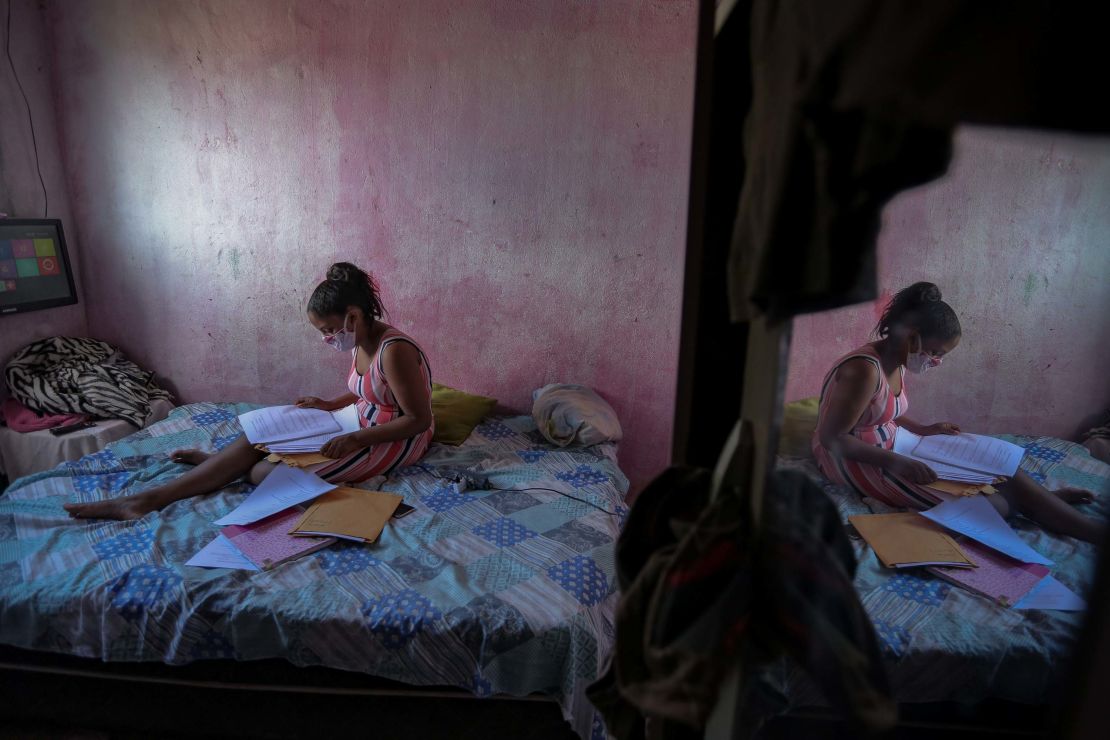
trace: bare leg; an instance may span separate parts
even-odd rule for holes
[[[180,449],[172,452],[169,457],[173,462],[192,465],[198,465],[214,455],[216,453],[209,453],[194,449]]]
[[[1050,531],[1094,543],[1101,541],[1104,528],[1103,524],[1078,512],[1068,502],[1079,498],[1073,498],[1073,493],[1081,489],[1063,489],[1061,496],[1048,491],[1023,471],[1019,471],[1008,483],[1000,487],[1000,493],[1012,507]],[[1081,492],[1087,495],[1089,501],[1090,492]],[[988,498],[994,499],[997,495]]]
[[[1005,495],[1001,493],[988,495],[987,499],[1004,519],[1010,518],[1014,508]]]
[[[255,485],[259,485],[274,468],[276,468],[277,464],[261,460],[254,465],[251,469],[249,475],[250,482]]]
[[[1078,488],[1068,487],[1055,490],[1049,491],[1052,495],[1069,504],[1089,503],[1094,501],[1095,495],[1090,491]]]
[[[224,449],[207,458],[178,478],[137,494],[98,502],[66,504],[62,507],[74,518],[114,519],[119,520],[140,518],[151,511],[159,510],[178,500],[215,491],[236,480],[251,471],[266,453],[256,450],[244,435]]]

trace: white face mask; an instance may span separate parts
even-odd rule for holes
[[[920,351],[910,354],[907,358],[906,367],[911,373],[918,374],[923,374],[933,367],[939,367],[942,362],[942,358],[933,356],[926,352],[921,347]],[[921,342],[919,337],[919,347]]]
[[[343,328],[334,334],[322,336],[323,341],[337,351],[344,352],[349,352],[356,346],[356,339],[354,333],[346,328],[349,315],[345,317]]]

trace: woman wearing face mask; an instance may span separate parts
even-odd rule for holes
[[[945,496],[925,485],[938,480],[935,472],[925,464],[892,452],[895,435],[899,427],[922,436],[960,433],[957,424],[946,422],[924,425],[905,416],[909,403],[904,383],[905,369],[917,375],[936,369],[961,340],[961,327],[957,317],[933,283],[920,282],[903,289],[889,302],[876,328],[878,339],[840,358],[826,376],[822,386],[818,425],[811,445],[820,469],[830,479],[891,506],[924,509],[941,502]],[[989,499],[1005,517],[1015,510],[1058,533],[1096,542],[1102,526],[1073,509],[1069,504],[1090,500],[1090,492],[1070,488],[1049,492],[1021,470]]]
[[[311,396],[298,399],[295,405],[332,411],[354,403],[359,412],[361,430],[330,440],[320,452],[334,460],[311,468],[317,475],[331,482],[359,482],[420,460],[429,446],[434,429],[431,408],[431,381],[429,365],[423,351],[411,338],[381,321],[383,312],[376,287],[369,275],[350,263],[336,263],[329,268],[327,279],[318,285],[308,303],[308,321],[321,332],[323,341],[335,350],[351,353],[352,361],[346,384],[349,392],[329,402]],[[196,450],[179,450],[171,453],[171,460],[196,466],[177,479],[135,495],[93,503],[67,504],[64,508],[75,518],[135,519],[183,498],[213,492],[249,473],[251,483],[259,484],[275,466],[243,436],[215,455]]]

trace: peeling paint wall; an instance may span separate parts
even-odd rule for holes
[[[960,317],[964,332],[961,343],[939,369],[908,381],[911,418],[923,421],[952,420],[975,432],[1043,434],[1069,438],[1092,423],[1091,417],[1110,407],[1110,153],[1110,139],[1002,129],[966,128],[957,132],[955,157],[946,177],[897,197],[885,209],[878,250],[881,299],[872,305],[859,305],[796,320],[786,394],[789,400],[819,394],[822,377],[836,357],[866,342],[890,294],[917,280],[935,281]]]
[[[429,353],[435,379],[527,410],[532,390],[552,381],[584,382],[613,403],[627,431],[620,460],[638,485],[668,462],[674,399],[691,127],[696,7],[692,1],[576,2],[120,2],[102,1],[51,5],[65,152],[74,206],[86,250],[89,329],[165,377],[183,400],[287,401],[299,394],[341,393],[347,360],[326,349],[304,318],[306,299],[330,262],[344,258],[370,269],[380,281],[392,322],[418,339]]]
[[[33,0],[13,0],[11,12],[11,52],[18,76],[31,108],[43,179],[49,198],[49,218],[61,218],[80,302],[84,300],[78,233],[72,218],[62,163],[51,81],[50,47],[43,14]],[[31,128],[22,96],[5,57],[0,57],[0,130],[0,211],[17,218],[43,218],[44,199],[36,168]],[[85,303],[0,317],[0,370],[14,351],[33,341],[53,335],[81,336],[87,332]],[[0,379],[0,400],[7,395],[6,384]]]

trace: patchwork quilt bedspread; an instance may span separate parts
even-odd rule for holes
[[[859,563],[855,584],[879,636],[897,699],[901,702],[953,701],[971,704],[992,697],[1032,704],[1051,702],[1064,686],[1068,659],[1084,615],[1079,612],[1017,610],[1002,607],[918,569],[898,573],[884,568],[864,540],[853,541]],[[1106,520],[1110,514],[1110,466],[1092,458],[1083,446],[1049,437],[1002,436],[1027,450],[1020,467],[1051,490],[1067,485],[1086,488],[1099,495],[1094,503],[1079,507],[1084,513]],[[1009,522],[1023,540],[1054,562],[1052,575],[1085,598],[1093,582],[1098,550],[1093,545],[1049,534],[1028,520],[1016,517]],[[780,458],[780,466],[801,469],[817,478],[837,505],[844,520],[853,514],[885,513],[894,509],[823,479],[812,461]],[[795,707],[825,704],[818,692],[797,670],[779,666],[771,679]]]
[[[486,420],[461,448],[435,446],[418,466],[402,469],[380,488],[401,493],[417,511],[389,523],[377,545],[341,543],[265,573],[188,567],[183,564],[219,532],[211,523],[239,504],[252,487],[240,482],[212,495],[187,499],[132,523],[70,521],[61,504],[125,495],[181,474],[183,467],[168,460],[167,452],[182,447],[221,449],[241,434],[236,416],[253,405],[194,404],[176,409],[169,418],[82,459],[14,482],[0,498],[0,643],[114,661],[160,661],[171,664],[218,658],[242,660],[279,657],[298,665],[320,665],[366,673],[417,685],[452,685],[479,695],[546,693],[557,699],[575,730],[583,737],[603,736],[603,726],[583,694],[613,642],[616,595],[613,545],[626,512],[622,498],[629,484],[615,462],[615,448],[557,449],[545,442],[528,416]],[[436,473],[444,467],[480,469],[493,486],[527,491],[464,491]]]

